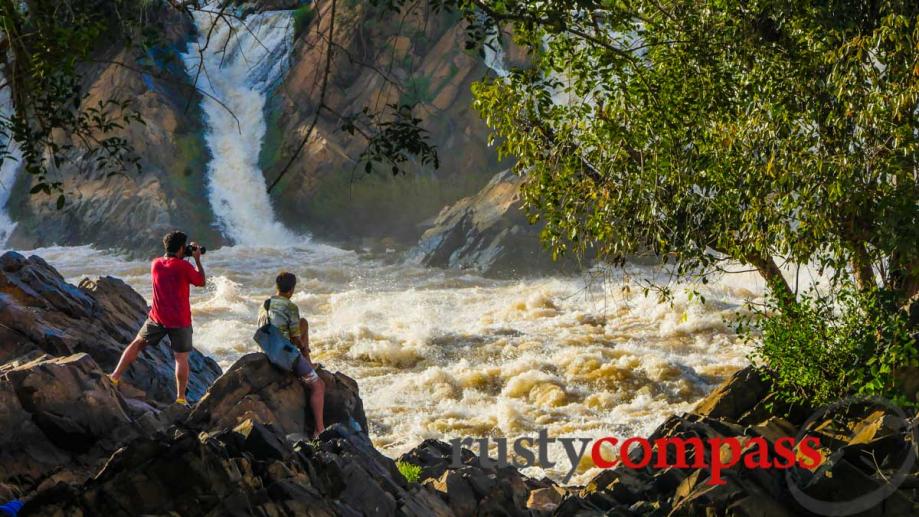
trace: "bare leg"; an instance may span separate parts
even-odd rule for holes
[[[324,405],[324,382],[320,379],[318,379],[311,383],[307,382],[308,389],[311,391],[309,403],[313,414],[315,423],[314,438],[318,436],[325,429],[323,417]]]
[[[176,368],[175,370],[177,391],[177,399],[185,399],[186,390],[189,374],[189,369],[188,360],[189,352],[174,352]]]
[[[120,381],[121,378],[140,353],[147,345],[144,339],[140,337],[136,337],[123,352],[116,368],[110,377],[115,381]]]
[[[325,429],[323,416],[324,406],[324,394],[325,388],[324,383],[321,379],[317,378],[314,382],[305,381],[306,386],[310,391],[310,397],[309,402],[314,418],[315,423],[314,438],[318,436]],[[308,350],[309,346],[309,326],[306,319],[301,318],[299,322],[302,343]],[[305,353],[304,357],[310,367],[314,367],[309,353]]]

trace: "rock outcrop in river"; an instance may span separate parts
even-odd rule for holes
[[[418,243],[408,254],[409,260],[432,267],[467,269],[494,276],[503,276],[550,273],[564,269],[573,269],[570,261],[555,262],[548,251],[542,245],[539,238],[540,226],[530,224],[521,208],[520,187],[524,179],[508,170],[498,174],[479,192],[443,209],[423,235]]]
[[[99,367],[107,371],[114,369],[125,346],[131,341],[146,318],[148,310],[146,300],[118,278],[108,277],[85,280],[78,286],[71,285],[50,265],[37,256],[27,258],[15,252],[8,252],[0,256],[0,339],[3,345],[0,349],[0,362],[30,360],[43,354],[60,357],[78,353],[87,353]],[[126,384],[143,392],[145,398],[165,404],[175,400],[174,364],[167,337],[157,347],[148,347],[140,356],[124,379]],[[216,362],[194,350],[189,356],[190,374],[187,395],[193,400],[199,399],[221,372]]]

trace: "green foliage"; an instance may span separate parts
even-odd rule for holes
[[[436,147],[429,144],[427,140],[428,131],[421,127],[422,120],[414,115],[414,105],[401,104],[397,105],[386,105],[386,111],[374,113],[367,106],[361,111],[343,118],[341,129],[353,135],[359,131],[367,137],[368,145],[361,154],[360,161],[364,163],[364,169],[368,174],[374,171],[374,164],[387,165],[394,176],[403,171],[401,166],[409,162],[418,162],[422,168],[429,165],[435,169],[439,168],[439,158],[436,152]],[[375,129],[370,135],[360,129],[359,121]]]
[[[396,464],[398,470],[409,483],[416,483],[419,481],[422,468],[421,466],[401,461],[397,461]]]
[[[792,403],[802,403],[819,406],[849,395],[855,394],[885,397],[902,403],[906,402],[895,375],[903,368],[919,366],[919,352],[915,336],[911,336],[907,314],[892,308],[892,293],[876,289],[861,291],[850,285],[839,289],[833,298],[811,291],[796,301],[781,296],[769,298],[767,306],[756,310],[753,317],[745,319],[740,328],[754,347],[751,359],[773,386],[780,399]]]
[[[67,0],[62,2],[0,2],[0,20],[4,33],[4,41],[1,46],[5,81],[2,87],[8,88],[15,110],[9,117],[0,118],[0,133],[4,136],[0,151],[0,160],[11,159],[8,140],[18,141],[23,157],[25,171],[37,179],[31,192],[57,196],[58,208],[64,205],[62,183],[49,178],[49,172],[65,160],[80,159],[93,163],[97,169],[112,174],[121,174],[128,170],[140,168],[139,158],[125,139],[119,136],[120,130],[133,123],[142,123],[139,113],[133,109],[131,99],[110,98],[88,103],[79,66],[89,60],[103,38],[109,41],[122,40],[129,46],[142,50],[156,46],[156,31],[137,30],[149,4],[129,2],[125,0]]]
[[[306,3],[301,5],[294,10],[292,14],[292,18],[294,23],[294,30],[295,38],[300,36],[305,33],[310,23],[315,17],[315,11],[311,3]]]
[[[901,302],[919,290],[919,159],[919,7],[919,2],[891,0],[871,2],[755,0],[751,2],[638,0],[633,2],[480,2],[488,16],[471,16],[470,37],[480,46],[491,24],[511,23],[515,41],[529,49],[530,67],[513,71],[510,77],[484,81],[475,87],[476,106],[500,142],[499,152],[516,159],[516,170],[527,177],[522,198],[533,219],[545,223],[544,239],[556,254],[592,249],[614,263],[633,253],[650,251],[674,263],[678,274],[709,274],[725,259],[750,263],[788,292],[772,257],[813,264],[845,281],[852,275],[866,288],[880,272],[884,286],[898,292]],[[470,1],[455,5],[474,14]]]

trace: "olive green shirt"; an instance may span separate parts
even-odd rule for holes
[[[271,323],[278,328],[284,337],[292,341],[296,340],[298,346],[301,333],[299,324],[300,320],[299,310],[296,304],[284,297],[280,296],[273,296],[270,300],[269,310],[267,314],[263,305],[260,309],[258,319],[258,326],[261,326],[268,322],[269,318]]]

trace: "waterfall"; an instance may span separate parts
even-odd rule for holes
[[[303,238],[295,235],[277,220],[266,190],[266,183],[258,164],[259,153],[266,130],[264,111],[267,92],[286,74],[293,37],[293,25],[290,12],[274,11],[254,14],[242,20],[228,16],[217,19],[215,6],[211,5],[193,13],[199,37],[183,57],[187,71],[205,94],[201,103],[207,128],[205,139],[212,157],[207,170],[207,186],[211,207],[224,234],[237,245],[286,246]]]
[[[18,143],[10,139],[8,135],[0,134],[0,139],[6,146],[6,153],[0,165],[0,246],[4,246],[12,233],[16,226],[8,214],[7,206],[17,173],[20,167],[22,157]],[[0,89],[0,118],[8,120],[14,109],[10,85]],[[1,74],[0,81],[5,79]]]

